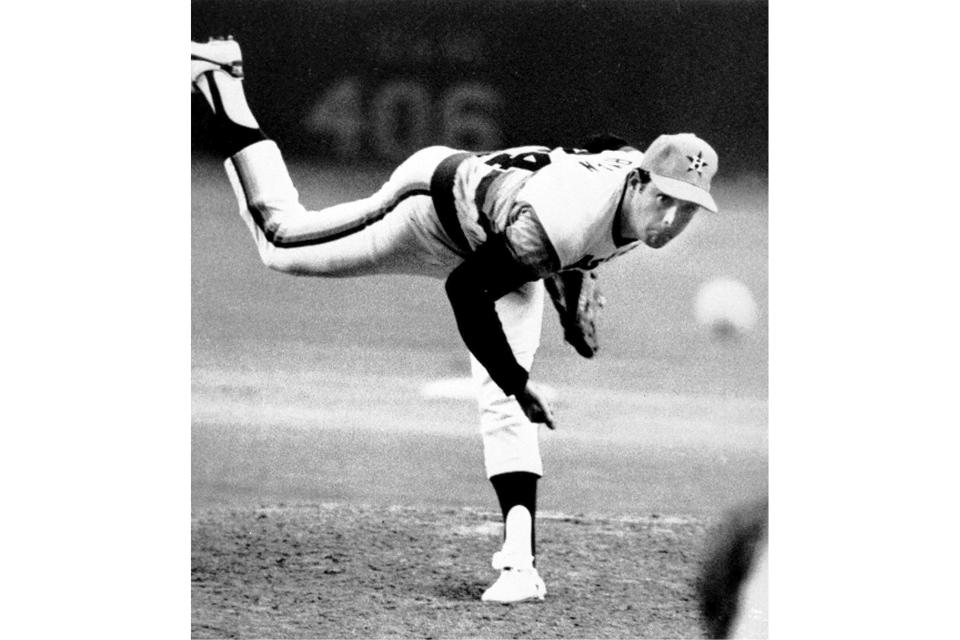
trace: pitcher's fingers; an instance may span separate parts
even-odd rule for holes
[[[549,429],[554,430],[556,428],[554,416],[552,411],[544,406],[543,416],[544,418],[544,423]]]

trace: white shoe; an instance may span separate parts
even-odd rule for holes
[[[236,78],[243,78],[242,56],[239,44],[230,35],[226,39],[212,38],[206,43],[191,42],[191,81],[194,92],[198,78],[204,73],[216,70],[221,70]]]
[[[510,603],[534,599],[543,600],[546,593],[545,585],[538,572],[532,565],[533,557],[508,556],[501,551],[493,555],[493,568],[502,570],[500,576],[495,583],[482,594],[481,600],[485,602]]]

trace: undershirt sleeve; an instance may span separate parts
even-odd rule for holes
[[[502,234],[490,238],[448,276],[445,286],[461,336],[469,350],[486,369],[495,383],[508,395],[515,395],[525,388],[529,374],[517,361],[508,342],[495,307],[495,301],[526,283],[541,278],[537,271],[519,261]]]

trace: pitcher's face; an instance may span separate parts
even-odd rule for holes
[[[664,246],[683,231],[700,208],[699,204],[675,198],[663,192],[652,182],[642,184],[638,176],[632,174],[628,179],[627,191],[624,196],[620,214],[620,233],[624,237],[643,241],[647,246],[657,249]]]

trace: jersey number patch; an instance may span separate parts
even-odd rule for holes
[[[549,153],[535,152],[526,152],[517,155],[513,155],[509,153],[501,153],[486,160],[486,164],[503,169],[511,169],[516,168],[535,172],[551,163]]]

